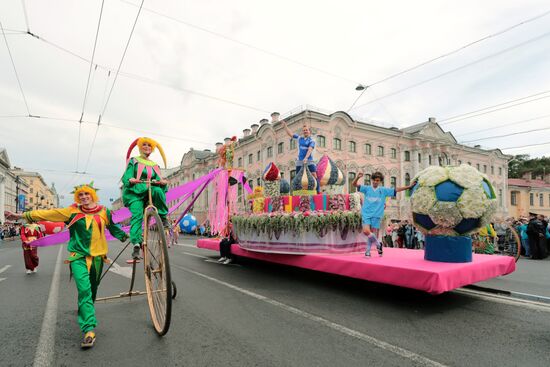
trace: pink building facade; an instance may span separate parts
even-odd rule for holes
[[[346,178],[345,192],[354,191],[350,184],[359,172],[365,173],[365,183],[369,182],[371,174],[379,170],[385,177],[384,186],[402,186],[408,184],[419,171],[431,165],[451,165],[470,164],[488,176],[500,198],[507,193],[508,160],[512,157],[504,154],[499,149],[487,150],[459,144],[450,132],[444,132],[432,117],[423,123],[401,129],[381,127],[373,124],[356,121],[346,113],[341,111],[328,114],[306,109],[295,112],[284,118],[291,130],[299,135],[304,124],[309,126],[316,141],[316,147],[313,154],[316,162],[322,155],[327,154],[342,170]],[[245,169],[247,177],[253,186],[262,185],[261,175],[268,162],[273,162],[280,168],[283,178],[291,180],[295,173],[295,160],[297,156],[297,141],[289,138],[285,132],[278,113],[272,113],[271,120],[263,119],[242,132],[235,150],[234,165]],[[191,150],[183,156],[179,169],[168,177],[172,186],[200,177],[216,167],[216,154],[212,151],[201,151]],[[390,201],[386,209],[386,219],[391,220],[407,219],[410,212],[410,203],[403,193],[399,193],[396,199]],[[206,216],[209,193],[205,193],[196,201],[193,212],[201,222]],[[500,199],[499,214],[504,216],[507,212],[507,200]],[[222,144],[217,142],[216,147]]]

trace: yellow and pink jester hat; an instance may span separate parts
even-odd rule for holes
[[[159,147],[158,148],[163,160],[165,168],[167,167],[167,162],[166,157],[164,151],[162,147],[158,142],[151,138],[147,137],[140,137],[133,141],[129,148],[127,152],[126,159],[127,163],[129,160],[132,152],[135,147],[138,146],[139,152],[143,154],[142,149],[143,144],[148,143],[152,148],[152,152],[154,152],[155,148]]]

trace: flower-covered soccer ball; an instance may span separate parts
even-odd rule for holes
[[[197,227],[197,218],[192,215],[188,213],[182,219],[179,224],[182,231],[182,232],[190,234],[191,233],[195,233],[195,231]]]
[[[426,235],[440,235],[457,236],[466,235],[473,232],[489,223],[497,208],[497,199],[493,188],[487,177],[471,166],[463,164],[459,166],[450,166],[446,167],[432,166],[420,172],[415,179],[417,183],[411,190],[411,202],[413,221]]]

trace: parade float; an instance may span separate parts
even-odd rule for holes
[[[256,187],[252,190],[247,186],[243,169],[223,169],[215,181],[216,197],[210,203],[210,220],[218,234],[228,236],[231,221],[237,242],[231,246],[231,252],[236,256],[419,290],[434,294],[439,294],[467,285],[510,273],[515,270],[514,257],[473,254],[467,235],[486,223],[494,213],[496,202],[494,190],[485,176],[468,166],[450,167],[431,166],[415,177],[416,184],[410,191],[414,223],[426,233],[429,243],[426,251],[397,248],[385,248],[383,257],[365,257],[366,237],[362,234],[361,207],[361,193],[345,194],[343,188],[344,176],[328,156],[324,156],[317,165],[317,181],[306,168],[300,169],[290,184],[282,180],[275,163],[268,164],[263,173],[264,188]],[[206,238],[197,240],[197,247],[218,251],[220,238]],[[238,211],[236,183],[242,183],[249,193],[242,210]]]

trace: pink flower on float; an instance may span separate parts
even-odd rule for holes
[[[304,217],[308,217],[310,214],[310,212],[308,211],[306,211],[303,213]]]

